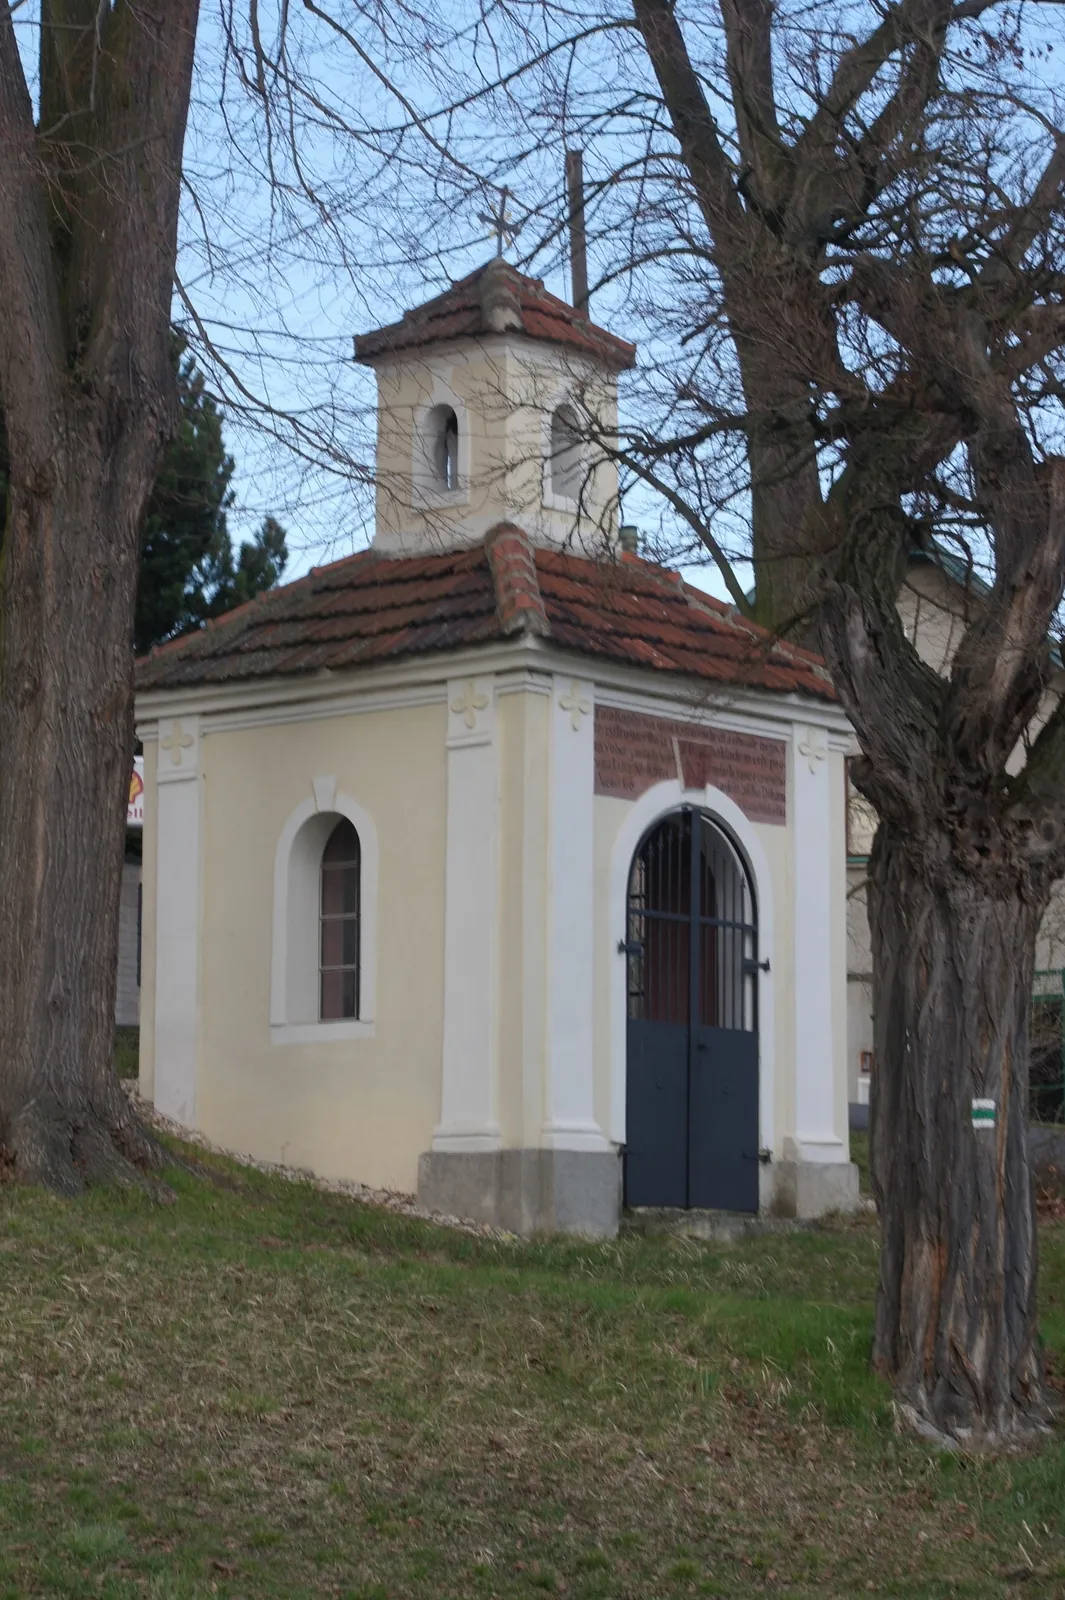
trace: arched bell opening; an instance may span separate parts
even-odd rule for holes
[[[434,486],[439,490],[453,492],[459,488],[459,422],[455,411],[450,405],[442,404],[433,408],[427,419],[427,451],[432,468]]]
[[[706,812],[686,806],[661,818],[639,843],[630,868],[627,905],[627,1015],[625,1198],[627,1206],[758,1210],[758,931],[754,889],[747,866],[725,828]]]
[[[581,437],[577,418],[571,406],[563,405],[554,411],[551,418],[549,476],[551,493],[563,499],[576,501],[580,493],[582,472]]]

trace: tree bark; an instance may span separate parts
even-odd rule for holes
[[[144,490],[154,471],[155,441],[98,405],[71,397],[52,420],[53,455],[34,464],[13,453],[0,608],[4,671],[0,688],[0,868],[4,889],[4,914],[0,922],[0,1140],[20,1176],[72,1194],[88,1182],[134,1176],[132,1167],[157,1164],[158,1148],[139,1123],[114,1072],[114,1003],[120,885],[133,743],[131,627],[138,565],[138,537]]]
[[[1041,265],[1024,264],[1037,239],[1049,264],[1058,260],[1065,154],[1056,136],[1037,181],[970,210],[962,283],[939,278],[940,261],[962,247],[940,232],[939,208],[924,201],[953,182],[927,129],[939,122],[947,33],[973,11],[945,0],[902,0],[874,10],[869,29],[821,56],[817,102],[803,121],[777,113],[773,59],[774,8],[762,0],[720,0],[735,124],[734,139],[723,138],[672,0],[631,1],[709,238],[719,281],[708,284],[715,318],[727,317],[746,401],[758,620],[797,633],[810,617],[862,751],[860,786],[881,817],[870,880],[877,1071],[873,1115],[873,1168],[884,1235],[874,1352],[910,1422],[935,1439],[1013,1444],[1044,1427],[1048,1416],[1035,1323],[1036,1242],[1027,1148],[1028,1014],[1036,932],[1054,879],[1065,867],[1065,701],[1043,722],[1053,698],[1049,638],[1065,584],[1065,463],[1036,446],[1035,401],[1017,379],[1046,346],[1023,344],[1032,310],[1047,312]],[[962,447],[970,503],[994,557],[994,583],[980,595],[942,674],[924,660],[902,630],[897,601],[914,541],[938,526],[959,537],[947,464]],[[994,1102],[994,1128],[973,1125],[973,1100]],[[882,365],[886,335],[903,357]],[[834,466],[813,460],[832,440]]]
[[[757,576],[755,614],[761,625],[817,649],[817,600],[816,569],[811,550],[810,523],[821,502],[813,423],[813,410],[808,395],[795,392],[800,387],[781,378],[778,361],[776,381],[769,373],[768,351],[758,361],[751,352],[749,335],[742,377],[750,418],[746,442],[750,473],[752,562]],[[794,390],[790,407],[787,388]],[[742,339],[736,332],[737,348]]]
[[[873,1361],[891,1381],[906,1420],[934,1440],[998,1447],[1022,1443],[1046,1428],[1050,1418],[1036,1328],[1037,1235],[1028,1152],[1028,1023],[1036,934],[1048,896],[1019,861],[1012,869],[1001,860],[963,862],[947,827],[931,823],[923,834],[882,820],[872,852],[869,885],[874,981],[875,1078],[871,1114],[872,1177],[883,1231]],[[994,1125],[973,1123],[973,1101],[994,1101]]]
[[[132,642],[140,523],[176,410],[169,344],[183,145],[193,66],[199,0],[123,0],[103,8],[91,0],[49,0],[40,7],[38,124],[7,7],[0,7],[0,390],[10,460],[7,517],[0,568],[0,978],[0,1139],[19,1176],[70,1193],[159,1162],[160,1151],[129,1106],[113,1065],[115,964],[124,825],[132,750]]]

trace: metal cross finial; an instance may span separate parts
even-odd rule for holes
[[[496,239],[496,257],[502,258],[505,246],[514,242],[521,229],[521,225],[511,220],[508,215],[508,203],[511,193],[506,186],[499,191],[499,205],[494,211],[478,213],[478,219],[490,227]]]

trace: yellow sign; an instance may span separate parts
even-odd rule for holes
[[[135,757],[133,771],[131,775],[127,811],[127,827],[136,828],[143,828],[144,810],[144,792],[143,757]]]

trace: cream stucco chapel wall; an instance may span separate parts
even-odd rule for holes
[[[411,1190],[416,1184],[418,1154],[429,1146],[439,1109],[443,970],[445,791],[444,706],[417,707],[214,733],[206,726],[202,742],[204,816],[203,972],[196,1124],[212,1141],[322,1173]],[[337,791],[352,797],[375,821],[378,849],[375,1006],[372,1036],[331,1041],[323,1024],[320,1042],[273,1042],[270,1025],[271,942],[276,848],[289,817],[312,796],[312,780],[323,773],[335,778]]]
[[[137,708],[146,749],[144,1086],[159,1110],[228,1147],[328,1175],[417,1192],[430,1209],[514,1226],[614,1232],[618,1224],[626,1102],[625,906],[629,867],[643,831],[677,804],[703,804],[737,840],[754,879],[761,935],[760,1142],[774,1157],[762,1171],[762,1203],[811,1217],[857,1197],[846,1141],[843,804],[842,755],[851,737],[842,713],[807,669],[742,685],[711,682],[716,641],[727,661],[749,631],[648,564],[618,558],[617,468],[595,457],[594,434],[615,432],[617,377],[636,353],[554,301],[550,335],[532,337],[540,288],[497,261],[456,321],[448,297],[355,341],[379,381],[375,554],[263,600],[262,607],[148,664]],[[359,1018],[320,1022],[317,966],[321,853],[335,814],[352,819],[363,838],[363,1011]],[[716,766],[686,767],[679,734],[651,731],[659,755],[643,766],[634,749],[612,786],[602,743],[601,788],[633,795],[646,777],[656,793],[629,802],[596,794],[598,708],[719,731]],[[650,643],[672,625],[712,658],[696,678],[674,670],[686,657]],[[733,756],[749,735],[779,742],[761,755],[773,789],[754,788]],[[612,581],[600,584],[589,561],[535,557],[544,545],[611,561]],[[488,542],[484,550],[436,565],[422,556]],[[730,791],[681,789],[705,770]],[[255,658],[261,624],[280,654]],[[288,637],[326,645],[328,649],[290,654]],[[568,571],[579,594],[559,592]],[[630,605],[634,632],[617,626]]]
[[[358,712],[218,712],[161,722],[173,798],[200,818],[194,1093],[182,1092],[183,1068],[156,1075],[153,1037],[158,973],[157,896],[182,889],[186,865],[159,881],[155,728],[146,724],[145,1045],[141,1087],[186,1099],[186,1120],[220,1144],[333,1176],[410,1190],[418,1183],[419,1156],[473,1138],[474,1128],[486,1148],[605,1150],[623,1141],[626,1072],[623,938],[628,870],[640,837],[656,820],[681,804],[702,804],[727,826],[752,870],[758,905],[761,956],[771,962],[760,982],[760,1144],[773,1152],[775,1166],[763,1170],[763,1203],[771,1206],[786,1163],[846,1163],[844,751],[847,731],[836,711],[810,727],[800,705],[692,718],[691,696],[631,700],[631,691],[575,676],[563,657],[553,672],[523,667],[421,685],[417,702]],[[342,808],[341,799],[374,824],[377,877],[372,1023],[271,1027],[278,845],[302,822]],[[752,822],[723,793],[683,790],[677,778],[658,783],[636,803],[594,794],[594,706],[629,705],[706,728],[720,723],[781,740],[787,751],[787,826]],[[471,996],[481,1021],[452,1012],[452,1046],[446,1046],[447,891],[482,920],[486,941]],[[472,778],[483,786],[476,815],[496,818],[469,843],[480,865],[473,880],[447,857],[449,830],[466,828]],[[476,1099],[480,1072],[488,1099]]]
[[[142,834],[141,974],[141,999],[139,1057],[139,1090],[147,1101],[154,1103],[155,1075],[156,906],[157,902],[157,850],[158,824],[156,776],[157,768],[157,743],[153,740],[143,745],[144,773],[144,818]]]

